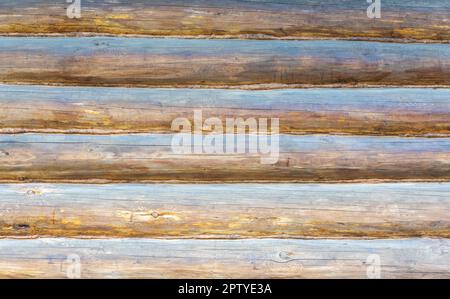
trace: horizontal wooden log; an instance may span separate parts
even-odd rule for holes
[[[381,6],[381,19],[370,19],[367,14],[368,2],[357,0],[342,1],[322,0],[254,0],[250,1],[242,0],[227,1],[223,0],[169,0],[159,1],[131,0],[102,1],[98,0],[82,1],[81,8],[81,18],[69,19],[65,10],[69,5],[65,1],[37,0],[28,1],[14,0],[0,2],[0,34],[73,34],[77,33],[104,34],[126,34],[160,36],[175,36],[233,38],[321,38],[409,40],[438,41],[448,42],[450,38],[450,29],[448,21],[450,17],[450,5],[448,1],[430,0],[392,0],[383,2]]]
[[[255,240],[163,240],[141,239],[106,239],[100,240],[54,239],[18,240],[5,239],[0,241],[0,278],[66,278],[70,277],[93,278],[287,278],[444,278],[450,278],[450,241],[446,239],[365,240],[283,240],[277,239]]]
[[[31,132],[54,133],[93,133],[97,134],[134,133],[173,133],[171,126],[173,120],[179,117],[186,117],[193,123],[194,110],[201,110],[204,118],[217,117],[223,120],[227,118],[280,118],[280,133],[297,134],[313,134],[318,133],[335,134],[423,136],[450,136],[450,89],[301,89],[261,91],[182,89],[101,88],[57,87],[0,85],[0,133],[22,133]]]
[[[224,40],[160,39],[124,38],[46,38],[0,37],[0,83],[59,84],[101,86],[199,87],[277,88],[289,86],[300,87],[321,85],[340,86],[392,86],[396,85],[417,86],[450,86],[450,46],[441,44],[405,44],[339,41],[284,41]]]
[[[307,136],[279,135],[279,149],[276,145],[276,136],[271,136],[273,146],[267,149],[268,154],[261,154],[260,142],[257,149],[254,139],[251,146],[247,140],[244,154],[224,149],[226,154],[192,152],[181,154],[172,146],[173,134],[90,135],[72,135],[21,134],[17,135],[0,135],[0,181],[5,182],[148,182],[157,181],[190,182],[305,182],[328,181],[336,182],[355,181],[445,181],[450,179],[450,138],[418,138],[334,136]],[[253,135],[259,142],[264,141],[261,136]],[[225,135],[224,142],[231,136]],[[198,144],[201,150],[201,139]]]
[[[354,238],[443,237],[450,238],[450,183],[396,183],[390,184],[247,184],[167,185],[163,184],[131,185],[80,185],[24,184],[0,185],[0,237],[38,237],[48,236],[63,237],[141,237],[164,238],[325,238]]]

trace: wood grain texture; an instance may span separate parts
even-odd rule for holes
[[[441,44],[405,44],[343,41],[295,41],[215,40],[116,38],[99,37],[93,38],[22,38],[0,37],[0,83],[59,84],[98,86],[200,87],[276,88],[290,86],[294,87],[317,86],[391,86],[395,85],[416,86],[450,86],[450,46]]]
[[[72,135],[20,134],[18,135],[0,135],[0,180],[4,182],[26,181],[49,182],[159,182],[163,181],[184,182],[303,182],[328,181],[337,182],[370,180],[405,181],[445,181],[450,179],[450,138],[416,138],[337,136],[305,136],[279,135],[279,156],[276,164],[262,164],[262,158],[268,158],[269,154],[250,153],[249,149],[257,149],[253,147],[247,147],[245,153],[209,154],[181,154],[173,152],[171,145],[173,134],[138,134],[105,136],[101,135]]]
[[[450,5],[448,1],[430,0],[393,0],[382,2],[381,19],[371,19],[367,17],[366,11],[369,5],[366,1],[354,0],[339,1],[325,0],[236,0],[232,1],[224,0],[167,0],[163,1],[127,0],[108,1],[86,0],[82,1],[81,19],[69,19],[66,15],[67,4],[63,1],[41,0],[15,0],[0,2],[0,34],[74,34],[78,33],[91,34],[130,34],[134,35],[233,38],[319,38],[410,40],[448,42],[450,38],[450,29],[448,19],[450,19]]]
[[[450,136],[450,89],[417,89],[413,88],[401,89],[315,89],[256,91],[201,89],[172,89],[52,87],[32,86],[0,85],[0,133],[23,133],[30,132],[53,133],[86,133],[105,134],[128,133],[173,133],[171,126],[173,120],[179,117],[185,117],[193,122],[194,109],[201,110],[204,118],[217,117],[223,120],[227,118],[280,118],[280,132],[290,134],[318,134],[389,135],[412,136]]]
[[[450,278],[450,241],[445,239],[367,240],[181,240],[121,239],[92,240],[62,239],[12,240],[11,239],[0,240],[0,278],[66,278],[70,263],[69,256],[78,255],[81,259],[81,278],[266,278],[366,278],[371,265],[369,256],[378,255],[380,262],[381,278]]]
[[[24,184],[0,185],[0,237],[118,237],[189,238],[353,238],[450,237],[450,183],[398,183],[394,184],[246,184],[167,185],[163,184],[82,185]]]

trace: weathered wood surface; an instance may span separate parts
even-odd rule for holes
[[[247,147],[245,153],[228,152],[224,154],[181,154],[173,152],[171,134],[89,135],[33,134],[21,134],[17,135],[0,135],[0,182],[30,181],[51,182],[147,182],[152,181],[195,182],[289,182],[328,181],[337,182],[370,180],[405,181],[445,181],[450,179],[450,138],[415,138],[344,136],[315,136],[279,135],[279,157],[275,164],[264,164],[263,158],[277,160],[276,147],[272,147],[272,154],[251,153],[249,149],[256,150],[254,146]]]
[[[381,278],[450,278],[450,241],[446,239],[365,240],[173,240],[127,239],[82,240],[81,239],[55,239],[15,240],[8,239],[0,240],[0,278],[67,278],[74,266],[73,261],[77,255],[80,259],[81,278],[264,278],[366,278],[379,268]]]
[[[192,0],[188,1],[176,0],[153,1],[133,0],[102,1],[98,0],[82,1],[81,8],[81,19],[69,19],[66,15],[67,4],[63,1],[41,0],[14,0],[0,2],[0,34],[71,34],[80,33],[103,34],[130,34],[160,36],[175,36],[233,38],[333,38],[356,39],[411,40],[448,42],[450,38],[450,5],[448,1],[434,0],[396,0],[382,1],[380,19],[370,19],[365,12],[370,4],[360,0],[341,1],[323,0],[290,0],[276,1],[258,0],[254,1],[238,0],[234,1],[218,0]]]
[[[183,89],[102,88],[57,87],[0,85],[0,133],[11,133],[39,132],[44,133],[91,133],[100,134],[133,133],[172,133],[171,122],[178,117],[185,117],[193,122],[194,110],[202,110],[203,118],[216,117],[224,120],[228,118],[280,118],[280,133],[297,134],[309,134],[313,133],[330,134],[426,136],[450,136],[450,89],[419,89],[413,88],[397,89],[299,89],[262,91]]]
[[[0,237],[41,237],[46,236],[63,237],[141,237],[164,238],[351,238],[450,237],[450,183],[397,183],[393,184],[242,184],[171,185],[159,184],[84,185],[22,184],[0,185]]]
[[[185,86],[259,88],[296,87],[321,85],[340,86],[390,86],[394,85],[439,86],[450,86],[450,46],[442,44],[404,44],[342,41],[295,41],[219,40],[115,38],[100,37],[93,38],[46,38],[0,37],[0,83],[60,84],[99,86],[169,86],[180,87]]]

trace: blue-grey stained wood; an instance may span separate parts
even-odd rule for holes
[[[16,135],[0,135],[0,182],[161,182],[165,181],[182,182],[312,182],[322,181],[337,182],[362,181],[448,181],[450,177],[450,138],[415,138],[318,135],[301,136],[297,135],[274,135],[269,137],[273,146],[267,149],[267,153],[261,153],[261,146],[247,140],[244,154],[224,148],[225,154],[207,153],[203,150],[199,155],[191,146],[191,151],[183,154],[176,150],[172,145],[174,134],[87,135],[41,134],[20,134]],[[265,142],[260,135],[255,135],[259,142]],[[279,136],[279,148],[275,145]],[[230,136],[225,134],[224,143]]]
[[[154,0],[150,1],[140,0],[119,0],[115,1],[85,0],[81,1],[81,18],[71,19],[67,17],[66,9],[69,5],[65,1],[43,0],[13,0],[0,2],[0,34],[9,35],[19,34],[23,35],[32,34],[98,34],[160,36],[181,36],[211,38],[258,38],[262,39],[277,38],[297,39],[324,38],[413,41],[448,42],[450,38],[449,17],[450,5],[448,1],[432,0],[397,0],[381,1],[381,19],[371,19],[367,14],[368,3],[364,0],[348,0],[344,1],[320,0],[237,0],[233,1],[223,0]]]
[[[48,38],[0,37],[0,82],[6,83],[55,84],[102,86],[132,86],[209,87],[273,88],[291,86],[297,87],[325,85],[338,86],[450,86],[450,46],[442,44],[408,44],[341,41],[292,41],[218,40],[121,38],[94,37],[90,38]]]
[[[0,185],[0,237],[16,237],[29,238],[49,236],[58,237],[136,237],[173,238],[325,238],[361,238],[450,237],[450,183],[395,183],[391,184],[196,184],[109,184],[105,185],[73,184],[22,184]]]
[[[62,87],[0,85],[0,133],[22,133],[31,132],[54,133],[89,133],[104,134],[153,132],[158,133],[173,133],[171,126],[173,120],[179,117],[186,117],[193,123],[194,110],[201,110],[204,119],[211,117],[217,117],[223,120],[227,118],[279,118],[281,133],[296,134],[313,134],[389,135],[441,137],[450,135],[450,89],[387,88],[373,89],[299,89],[256,91],[204,89],[156,89],[134,88]]]
[[[277,239],[255,240],[169,240],[135,239],[111,239],[87,240],[58,238],[52,239],[19,240],[9,239],[0,240],[0,278],[64,278],[73,277],[92,278],[283,278],[450,278],[450,241],[446,239],[363,240],[281,240]]]

